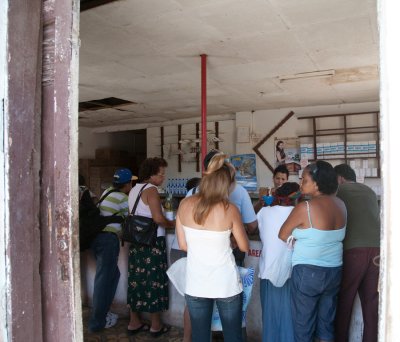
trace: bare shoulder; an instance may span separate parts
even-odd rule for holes
[[[291,212],[289,216],[290,218],[291,219],[295,221],[305,222],[307,220],[308,216],[307,209],[307,205],[306,201],[301,201],[303,202],[298,203]]]
[[[150,199],[154,201],[155,200],[160,199],[160,197],[157,188],[152,186],[152,187],[147,188],[143,190],[142,195],[142,199],[144,199],[146,204],[147,204],[146,201],[147,203]]]
[[[292,212],[293,214],[297,214],[297,215],[301,214],[305,214],[307,211],[307,201],[303,201],[299,203],[294,207],[294,208]]]
[[[232,203],[229,203],[228,208],[227,210],[228,214],[235,215],[239,215],[240,217],[240,212],[236,205]]]
[[[157,188],[153,186],[149,187],[143,190],[143,194],[146,194],[151,196],[155,196],[155,195],[159,196],[159,194]]]
[[[346,210],[346,208],[345,204],[343,200],[336,196],[333,196],[333,199],[338,206],[343,210]]]
[[[196,196],[190,196],[183,199],[182,199],[179,205],[179,209],[181,210],[185,210],[194,206],[194,203],[198,200],[194,197]]]

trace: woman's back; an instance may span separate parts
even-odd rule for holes
[[[233,218],[232,216],[237,209],[233,204],[230,204],[226,207],[223,203],[219,203],[213,206],[203,224],[199,224],[195,222],[193,214],[192,214],[194,209],[197,205],[199,201],[199,197],[197,194],[184,199],[180,205],[180,211],[187,214],[180,217],[182,225],[190,227],[194,229],[208,230],[219,231],[225,231],[232,228],[233,222]]]
[[[222,231],[194,229],[183,225],[188,248],[187,259],[186,288],[186,293],[193,296],[211,298],[223,298],[235,295],[242,291],[242,286],[230,244],[230,240],[231,230]]]
[[[186,280],[185,295],[190,314],[193,331],[191,340],[198,342],[209,340],[211,333],[212,308],[216,303],[223,325],[223,331],[225,339],[231,341],[241,341],[242,305],[243,299],[241,282],[230,244],[231,232],[236,240],[239,248],[243,251],[248,251],[248,240],[241,221],[239,210],[228,201],[230,191],[233,189],[235,182],[234,178],[235,170],[232,165],[226,162],[226,155],[220,153],[214,155],[209,162],[199,186],[199,192],[195,195],[184,199],[179,206],[176,219],[176,230],[179,246],[183,251],[187,251]],[[228,302],[224,299],[229,297]]]
[[[345,233],[346,216],[342,206],[343,202],[332,196],[327,196],[313,199],[309,202],[307,201],[302,204],[306,206],[306,214],[305,223],[303,223],[306,227],[294,229],[293,235],[296,240],[292,261],[293,266],[299,264],[307,264],[328,267],[336,267],[342,265],[342,256],[343,248],[342,243]]]
[[[272,272],[271,265],[282,255],[282,251],[286,251],[287,247],[286,243],[282,241],[278,238],[278,235],[280,228],[287,218],[293,209],[293,206],[283,206],[277,205],[270,207],[263,207],[257,215],[259,230],[259,235],[263,245],[259,265],[259,275],[261,279],[271,279],[270,273]]]
[[[244,249],[248,247],[248,242],[243,230],[239,212],[235,205],[229,203],[220,202],[211,207],[207,215],[204,219],[202,223],[196,223],[194,215],[195,209],[201,199],[199,193],[183,200],[180,205],[177,222],[183,227],[185,248],[187,253],[186,293],[193,296],[212,298],[223,298],[235,295],[242,291],[242,286],[231,247],[231,234],[235,234],[238,239],[238,245]],[[182,238],[179,242],[181,246]]]
[[[298,228],[307,228],[312,227],[321,230],[332,230],[339,229],[343,228],[346,224],[346,210],[343,201],[334,196],[327,196],[324,195],[316,197],[309,201],[309,206],[313,209],[308,210],[306,202],[300,204],[305,208],[302,210],[303,218],[303,225]]]

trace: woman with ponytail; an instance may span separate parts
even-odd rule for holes
[[[234,204],[230,203],[228,197],[235,184],[234,177],[235,171],[231,164],[225,162],[226,155],[219,153],[212,158],[205,173],[202,178],[198,193],[182,200],[177,213],[176,222],[176,228],[179,247],[187,253],[186,284],[185,296],[192,324],[192,342],[198,342],[211,341],[211,321],[214,302],[216,302],[220,316],[225,340],[233,342],[242,341],[241,323],[242,319],[242,293],[243,289],[238,271],[232,251],[230,240],[232,234],[241,250],[247,253],[249,246],[247,236],[242,223],[239,211]]]

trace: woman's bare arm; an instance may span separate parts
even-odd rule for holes
[[[237,245],[240,250],[244,252],[248,252],[249,248],[249,243],[248,238],[241,219],[240,213],[236,206],[232,204],[230,204],[228,211],[228,216],[229,214],[232,218],[232,233],[236,241]]]
[[[181,204],[178,209],[177,215],[176,218],[176,234],[178,241],[179,248],[184,251],[187,251],[187,244],[183,228],[182,223],[180,219],[180,214],[182,213]]]
[[[157,190],[154,186],[150,188],[145,190],[143,193],[145,203],[146,203],[146,199],[149,206],[153,220],[159,225],[165,228],[173,228],[175,224],[175,221],[171,221],[166,219],[162,212],[160,198]]]
[[[292,235],[293,230],[297,227],[299,227],[303,226],[304,222],[304,216],[306,213],[305,203],[303,202],[297,205],[290,214],[286,220],[283,224],[279,232],[278,237],[285,242],[286,242],[290,235]]]

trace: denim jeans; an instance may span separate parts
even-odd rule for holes
[[[242,308],[243,294],[241,293],[231,297],[214,299],[210,298],[194,297],[189,295],[185,295],[187,305],[189,310],[190,318],[192,325],[192,342],[206,342],[211,341],[211,324],[214,301],[216,301],[221,320],[223,331],[225,341],[234,342],[242,342],[242,330],[241,326],[242,322]]]
[[[93,300],[93,304],[90,321],[89,322],[89,330],[93,332],[98,331],[104,328],[106,321],[106,316],[109,309],[114,298],[120,276],[120,272],[118,266],[118,258],[120,249],[119,240],[116,234],[108,233],[99,233],[91,244],[91,248],[94,254],[96,261],[96,273],[94,283]]]
[[[291,304],[293,320],[294,333],[296,342],[308,342],[312,341],[316,338],[326,341],[334,341],[334,321],[336,312],[337,300],[341,279],[342,267],[324,267],[302,264],[294,265],[290,281],[291,291]]]

